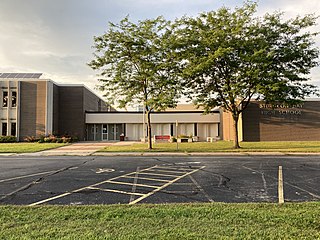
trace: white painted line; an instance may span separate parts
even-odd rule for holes
[[[139,179],[146,180],[154,181],[165,182],[169,182],[170,180],[157,179],[153,178],[149,178],[139,177]],[[126,176],[124,177],[122,178],[134,178],[136,177]]]
[[[0,180],[0,183],[5,182],[6,182],[19,179],[27,178],[29,177],[43,175],[53,173],[58,171],[60,170],[53,170],[55,171],[50,171],[37,173],[26,175],[16,177],[5,179]]]
[[[282,166],[279,166],[278,175],[278,192],[279,204],[283,204],[284,202],[284,198],[283,183],[283,179]]]
[[[142,184],[138,184],[123,182],[115,181],[111,181],[109,179],[106,183],[116,184],[123,185],[135,186],[133,185],[137,186],[151,188],[157,188],[160,186],[155,186]]]
[[[175,182],[185,177],[186,176],[187,176],[200,170],[201,169],[205,168],[205,166],[204,166],[200,168],[184,174],[184,175],[178,177],[163,185],[159,187],[151,192],[148,193],[132,202],[128,203],[131,205],[139,202],[148,197],[161,190]]]
[[[94,187],[86,187],[89,189],[99,190],[101,191],[108,192],[119,193],[123,194],[132,195],[142,196],[145,195],[140,193],[128,192],[119,190],[111,189],[98,188]]]

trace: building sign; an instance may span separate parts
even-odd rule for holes
[[[303,107],[303,103],[299,104],[292,105],[286,104],[259,104],[259,107],[261,111],[261,115],[268,116],[288,117],[297,117],[302,115],[303,111],[302,112]]]

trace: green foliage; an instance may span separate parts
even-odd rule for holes
[[[253,98],[270,102],[282,102],[291,103],[298,101],[311,94],[316,94],[315,86],[308,84],[310,70],[318,64],[319,51],[314,45],[314,38],[318,33],[311,33],[306,30],[316,24],[316,18],[313,14],[284,21],[282,13],[266,14],[262,19],[254,16],[257,10],[257,3],[247,2],[243,7],[237,8],[233,11],[225,7],[220,8],[219,10],[201,14],[195,18],[185,17],[177,21],[175,31],[177,41],[175,45],[177,58],[183,63],[183,70],[184,84],[190,97],[195,99],[195,103],[209,111],[216,106],[221,106],[227,111],[231,112],[235,122],[237,122],[240,114]]]
[[[147,111],[156,110],[162,110],[176,105],[180,90],[176,65],[171,53],[170,42],[172,40],[170,22],[168,22],[161,17],[151,20],[140,21],[136,24],[129,21],[128,16],[117,24],[110,23],[108,31],[104,35],[94,38],[96,51],[94,60],[89,63],[92,68],[100,71],[100,90],[105,91],[105,96],[109,98],[109,102],[118,102],[120,107],[122,108],[133,102],[145,105]]]
[[[0,143],[10,143],[17,142],[17,138],[14,136],[0,136]]]
[[[38,138],[34,136],[28,136],[24,139],[26,142],[30,142],[47,143],[69,143],[78,141],[78,139],[77,137],[65,136],[60,136],[49,134],[51,135],[44,136],[46,135],[42,135]]]
[[[136,24],[132,22],[126,17],[117,24],[110,23],[108,31],[104,35],[94,38],[95,44],[95,59],[88,64],[95,70],[99,70],[100,74],[100,90],[104,91],[109,103],[118,103],[120,108],[123,108],[130,104],[137,103],[144,106],[147,116],[149,143],[149,148],[152,148],[151,143],[151,131],[150,114],[152,110],[162,110],[167,108],[176,106],[180,91],[181,91],[178,70],[178,64],[173,56],[171,43],[173,38],[171,26],[162,16],[155,19],[140,21]]]
[[[28,136],[24,138],[24,141],[29,142],[39,142],[40,140],[41,139],[34,136]]]

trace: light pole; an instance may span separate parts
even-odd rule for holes
[[[142,128],[143,132],[143,142],[145,143],[146,136],[145,135],[145,104],[143,104],[143,130]]]
[[[176,149],[178,152],[178,120],[176,120]]]

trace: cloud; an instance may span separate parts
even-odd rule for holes
[[[58,82],[69,83],[85,83],[92,88],[97,83],[95,73],[86,65],[92,58],[93,35],[102,35],[106,30],[108,21],[118,22],[127,15],[134,21],[152,18],[162,15],[168,19],[174,19],[183,15],[196,15],[201,12],[215,10],[221,6],[233,7],[242,5],[243,1],[226,0],[222,1],[208,0],[195,1],[191,0],[121,0],[117,1],[111,0],[98,0],[94,1],[82,0],[0,0],[0,72],[43,72],[45,76]],[[285,12],[287,17],[314,12],[320,9],[320,1],[312,0],[305,1],[297,0],[260,0],[258,8],[260,14],[281,10]],[[320,68],[312,71],[313,82],[320,84]],[[317,42],[320,47],[320,41],[318,37]]]

